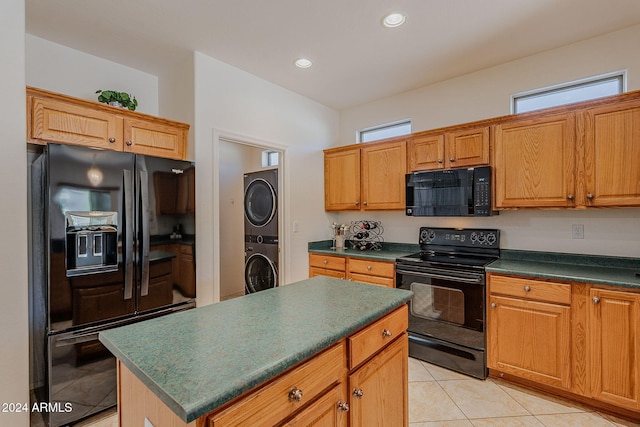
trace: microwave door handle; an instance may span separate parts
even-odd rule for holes
[[[149,231],[149,203],[148,190],[149,186],[148,179],[148,174],[146,170],[141,170],[139,173],[141,204],[142,243],[141,277],[141,285],[140,296],[147,296],[149,292],[149,244],[150,240]]]
[[[454,280],[466,283],[479,283],[482,281],[482,277],[472,278],[459,277],[454,275],[449,276],[445,275],[430,273],[426,273],[397,269],[396,272],[400,274],[415,275],[415,276],[432,278],[448,280]]]
[[[134,272],[133,263],[133,245],[134,241],[133,230],[134,225],[133,208],[133,179],[131,170],[125,169],[123,173],[124,185],[124,217],[123,219],[125,231],[124,242],[124,280],[125,284],[124,289],[124,299],[128,300],[133,298],[133,276]]]

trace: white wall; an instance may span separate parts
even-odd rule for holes
[[[4,244],[0,245],[0,270],[2,274],[2,296],[0,304],[0,377],[2,385],[0,389],[0,403],[19,402],[29,403],[29,370],[27,275],[27,169],[25,143],[26,111],[24,86],[25,82],[25,0],[6,0],[0,3],[0,67],[2,74],[0,81],[0,91],[3,95],[3,101],[0,105],[0,132],[2,143],[2,155],[0,159],[0,191],[8,209],[3,209],[0,224],[0,232]],[[27,426],[29,422],[29,413],[10,413],[0,412],[0,426]]]
[[[331,222],[323,207],[323,158],[320,151],[335,142],[338,130],[338,112],[200,53],[195,53],[195,156],[198,161],[196,197],[198,201],[197,231],[198,305],[210,303],[220,299],[217,272],[222,268],[216,256],[220,242],[218,228],[220,207],[217,203],[219,195],[216,178],[218,173],[218,145],[214,146],[214,136],[227,133],[255,140],[271,143],[284,148],[284,179],[289,185],[284,190],[286,202],[282,234],[286,263],[284,274],[286,283],[308,277],[307,241],[324,238],[323,228]],[[298,232],[292,232],[293,222],[298,222]]]
[[[139,103],[137,111],[153,115],[158,115],[158,77],[99,57],[95,56],[28,34],[26,34],[26,79],[27,85],[97,102],[96,90],[115,90],[129,93],[135,96]]]
[[[511,62],[347,110],[341,112],[340,146],[355,143],[355,130],[407,117],[412,119],[414,132],[510,114],[510,96],[515,93],[619,70],[627,70],[628,90],[640,90],[640,25]],[[594,209],[583,211],[570,210],[552,211],[528,210],[504,212],[496,217],[479,219],[453,218],[406,218],[402,212],[365,214],[339,214],[340,223],[356,219],[378,219],[383,221],[386,241],[417,242],[417,229],[422,226],[496,227],[502,230],[502,248],[640,257],[640,209]],[[571,239],[571,224],[585,224],[585,239]]]

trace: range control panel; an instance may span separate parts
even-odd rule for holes
[[[424,245],[452,246],[463,247],[478,247],[495,249],[499,249],[499,230],[491,229],[465,229],[420,227],[419,244]]]

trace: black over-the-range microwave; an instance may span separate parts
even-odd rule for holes
[[[498,213],[491,210],[491,169],[488,165],[483,167],[466,168],[436,171],[418,172],[406,175],[406,216],[490,216]]]

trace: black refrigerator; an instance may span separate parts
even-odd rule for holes
[[[98,332],[122,325],[195,307],[195,172],[193,163],[127,153],[48,143],[41,153],[32,156],[30,189],[31,241],[30,309],[32,344],[32,384],[39,384],[35,400],[50,403],[44,421],[51,426],[66,425],[116,405],[116,360],[98,341]]]

